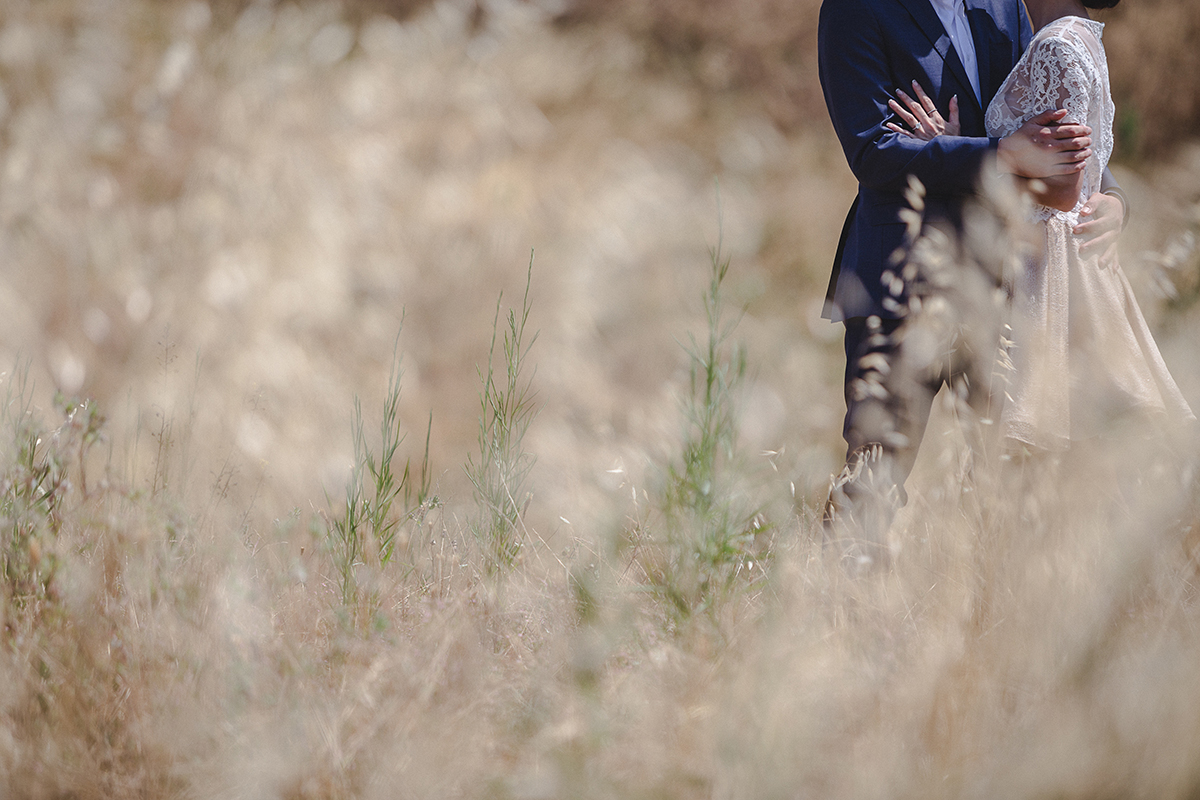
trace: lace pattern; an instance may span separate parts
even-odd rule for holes
[[[1062,108],[1067,111],[1066,121],[1089,125],[1092,129],[1093,153],[1086,164],[1083,185],[1074,210],[1067,212],[1035,205],[1035,219],[1039,221],[1057,217],[1074,224],[1078,219],[1078,209],[1100,186],[1102,174],[1112,154],[1114,109],[1109,88],[1107,63],[1101,39],[1104,23],[1070,15],[1059,19],[1041,28],[990,104],[985,119],[988,136],[1005,137],[1018,129],[1028,120],[1046,111]]]

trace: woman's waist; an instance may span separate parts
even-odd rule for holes
[[[1030,221],[1037,223],[1047,222],[1053,220],[1061,222],[1069,227],[1073,227],[1079,223],[1082,208],[1087,199],[1081,197],[1071,211],[1067,211],[1034,203],[1030,215]]]

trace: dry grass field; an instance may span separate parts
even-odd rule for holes
[[[841,330],[818,318],[832,252],[854,187],[823,113],[813,69],[815,4],[664,2],[332,2],[4,0],[0,5],[0,627],[0,798],[367,798],[1200,797],[1200,536],[1195,432],[1115,428],[1102,444],[1055,459],[969,456],[956,422],[972,418],[948,393],[940,397],[885,569],[858,575],[823,550],[815,519],[841,455]],[[1170,366],[1194,409],[1199,407],[1200,152],[1194,91],[1165,89],[1200,24],[1191,2],[1126,2],[1107,31],[1126,157],[1113,166],[1136,209],[1120,255]]]

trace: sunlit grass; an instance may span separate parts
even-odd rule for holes
[[[6,148],[0,180],[0,336],[5,403],[0,430],[0,793],[15,797],[548,798],[1194,796],[1200,783],[1195,441],[1175,432],[1161,448],[1132,425],[1063,458],[968,458],[961,426],[974,418],[952,392],[940,396],[885,570],[852,576],[822,546],[815,516],[838,455],[839,346],[812,317],[848,198],[841,160],[817,134],[783,138],[747,104],[697,104],[693,85],[646,69],[639,40],[610,28],[555,30],[534,4],[496,5],[489,23],[448,2],[402,23],[329,5],[106,6],[12,4],[0,12]],[[1194,202],[1186,158],[1149,180],[1126,175],[1141,221],[1129,231],[1129,272],[1175,296],[1159,311],[1165,351],[1189,397],[1196,397]],[[712,211],[712,171],[722,172],[723,213]],[[715,217],[723,230],[707,260],[702,242]]]

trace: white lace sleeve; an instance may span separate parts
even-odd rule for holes
[[[986,117],[989,136],[1003,137],[1014,133],[1029,119],[1050,110],[1066,109],[1065,121],[1091,126],[1093,133],[1093,152],[1086,165],[1080,198],[1085,198],[1099,189],[1101,174],[1112,151],[1112,104],[1108,94],[1106,65],[1100,38],[1101,23],[1073,17],[1051,23],[1039,32],[989,106]],[[1037,207],[1035,216],[1039,218],[1070,213]]]
[[[1064,109],[1068,112],[1065,121],[1087,125],[1090,81],[1088,67],[1092,60],[1090,54],[1073,40],[1052,35],[1034,42],[1024,69],[1006,92],[1005,101],[1016,117],[1023,117],[1022,122],[1048,110]]]
[[[1090,55],[1083,51],[1074,43],[1055,36],[1046,38],[1031,50],[1027,86],[1014,86],[1014,90],[1025,90],[1028,94],[1022,106],[1033,109],[1033,116],[1058,108],[1067,109],[1067,115],[1063,121],[1087,125],[1088,89],[1091,83],[1088,79],[1086,64],[1091,61]]]

